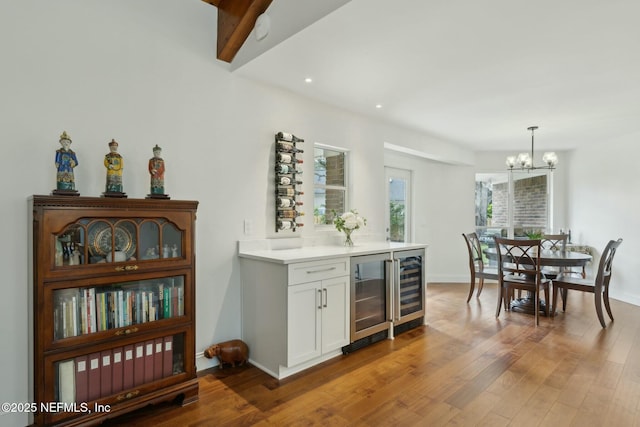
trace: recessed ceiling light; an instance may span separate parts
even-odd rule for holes
[[[313,79],[309,77],[308,77],[303,80],[307,83],[309,83],[313,82]]]
[[[375,108],[380,109],[382,108],[382,105],[380,104],[376,104]]]

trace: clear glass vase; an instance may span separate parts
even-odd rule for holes
[[[351,234],[353,230],[348,230],[346,229],[344,230],[345,236],[344,246],[346,246],[350,247],[354,245],[353,241],[351,237]]]

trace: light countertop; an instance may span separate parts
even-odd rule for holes
[[[245,258],[270,262],[284,264],[312,261],[337,257],[366,255],[387,252],[417,249],[427,248],[427,244],[413,243],[369,242],[357,244],[351,247],[336,245],[332,245],[306,246],[280,249],[248,247],[240,242],[238,255],[242,258]]]

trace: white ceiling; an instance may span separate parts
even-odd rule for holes
[[[252,33],[232,65],[236,74],[285,88],[301,95],[417,130],[475,150],[502,150],[525,151],[530,149],[529,125],[540,126],[535,136],[536,150],[563,150],[606,141],[640,131],[640,1],[636,0],[396,0],[325,0],[334,11],[316,10],[317,21],[310,20],[308,4],[321,3],[316,0],[274,0],[267,12],[271,19],[272,30],[265,40],[258,43]],[[298,28],[297,22],[310,22],[305,28]],[[311,84],[303,82],[306,77],[314,78]]]

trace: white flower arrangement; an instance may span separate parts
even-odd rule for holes
[[[358,214],[357,210],[353,209],[351,211],[345,212],[338,216],[334,210],[334,220],[333,222],[337,230],[345,233],[346,237],[345,245],[350,246],[354,245],[351,239],[351,234],[353,231],[365,226],[367,220],[363,217]]]

